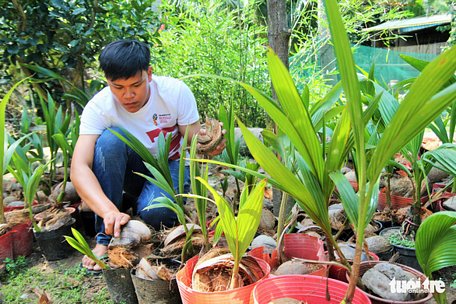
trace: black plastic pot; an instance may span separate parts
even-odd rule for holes
[[[179,292],[176,280],[172,280],[171,282],[159,279],[155,280],[148,280],[137,277],[134,268],[131,272],[131,276],[134,287],[139,304],[147,304],[151,303],[160,304],[175,304],[182,303]]]
[[[415,248],[411,248],[405,247],[398,245],[394,245],[392,246],[396,249],[394,250],[399,253],[399,257],[397,261],[397,263],[405,265],[413,268],[421,272],[422,272],[422,270],[418,262],[416,257]]]
[[[394,253],[394,247],[391,247],[390,249],[384,252],[378,253],[376,253],[380,260],[383,261],[387,261],[391,258]]]
[[[64,237],[65,235],[70,236],[72,235],[71,228],[76,221],[73,217],[70,222],[63,226],[57,229],[48,231],[44,231],[38,232],[34,231],[34,235],[37,242],[46,260],[51,261],[63,259],[68,257],[74,250],[66,241]]]
[[[109,269],[103,270],[103,277],[107,286],[111,299],[116,303],[137,304],[138,302],[133,283],[131,278],[129,269],[121,268],[115,269]]]
[[[422,270],[417,260],[415,252],[415,248],[403,247],[405,246],[391,244],[393,245],[394,251],[398,253],[399,257],[396,262],[413,268],[421,272],[422,272]],[[385,237],[387,240],[391,233],[396,233],[394,232],[400,231],[400,227],[396,226],[397,227],[391,227],[383,229],[380,233],[380,235]]]

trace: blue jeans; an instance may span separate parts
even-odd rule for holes
[[[117,207],[120,211],[124,211],[130,206],[123,206],[123,193],[125,192],[130,196],[137,197],[136,206],[131,206],[145,223],[157,230],[163,225],[169,227],[174,226],[177,222],[177,217],[175,213],[167,208],[160,208],[145,210],[143,209],[152,204],[152,200],[165,195],[174,200],[160,188],[154,185],[142,177],[132,172],[139,172],[151,176],[151,174],[145,166],[140,156],[108,130],[105,130],[98,139],[95,146],[94,157],[92,169],[101,186],[105,194]],[[97,244],[108,245],[111,238],[111,236],[105,234],[105,229],[102,217],[96,215],[95,222],[95,228],[97,233],[96,240]],[[179,173],[179,160],[169,161],[169,166],[174,186],[177,192]],[[185,167],[184,192],[189,192],[190,187],[189,168]],[[114,128],[117,132],[121,133],[120,129]]]

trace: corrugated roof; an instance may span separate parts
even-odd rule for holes
[[[375,26],[368,28],[362,30],[364,31],[374,31],[393,30],[397,29],[401,33],[409,32],[425,28],[430,27],[451,23],[452,18],[451,14],[442,14],[438,15],[423,17],[419,17],[407,19],[399,20],[391,20]]]

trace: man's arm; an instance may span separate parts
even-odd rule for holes
[[[186,130],[188,127],[188,143],[190,146],[193,137],[198,134],[201,128],[200,123],[199,121],[189,125],[180,125],[178,126],[179,130],[179,132],[183,138],[185,135]]]
[[[75,148],[71,166],[71,180],[79,195],[95,213],[104,219],[105,233],[116,237],[120,236],[121,226],[126,224],[131,219],[129,215],[120,212],[114,204],[108,198],[104,193],[99,183],[92,170],[92,166],[94,154],[95,145],[99,135],[80,135]]]
[[[193,137],[198,135],[199,134],[204,135],[206,134],[206,130],[201,128],[200,122],[198,121],[190,125],[186,125],[178,126],[179,127],[179,131],[182,136],[182,138],[185,134],[187,127],[188,129],[188,143],[190,146]],[[207,155],[212,156],[220,155],[226,146],[226,139],[224,138],[216,148],[212,151],[207,154]],[[227,132],[224,130],[222,130],[222,134],[224,134]],[[220,124],[223,129],[223,125],[221,122]]]

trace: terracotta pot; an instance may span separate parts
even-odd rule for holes
[[[269,276],[270,270],[269,264],[261,259],[257,259],[258,262],[264,273],[264,278],[250,285],[231,290],[216,292],[202,292],[196,291],[191,288],[192,282],[192,272],[199,258],[197,255],[188,260],[183,268],[177,273],[176,278],[183,304],[201,304],[199,303],[212,304],[226,303],[235,304],[247,304],[253,301],[252,291],[255,286]]]
[[[253,295],[254,303],[259,304],[267,304],[274,300],[282,298],[292,298],[309,304],[332,303],[340,303],[343,299],[349,284],[337,280],[325,278],[317,276],[307,275],[286,275],[282,276],[271,277],[262,281],[254,288]],[[355,304],[367,304],[371,303],[367,295],[357,287],[352,303]],[[331,299],[327,300],[327,295],[328,293]]]
[[[0,262],[7,258],[13,259],[14,257],[14,249],[13,245],[14,231],[11,230],[0,236]]]
[[[411,301],[401,301],[387,300],[363,291],[369,298],[373,304],[414,304],[427,303],[432,299],[432,294],[428,293],[425,297],[419,300]],[[426,276],[422,273],[410,267],[401,264],[393,263],[400,267],[405,271],[410,273],[419,278],[422,283],[426,280]],[[368,261],[360,263],[360,268],[359,277],[362,277],[366,271],[370,269],[376,265],[380,263],[385,263],[381,261]]]
[[[391,209],[398,209],[410,206],[414,203],[414,199],[413,198],[405,197],[394,195],[391,194]],[[382,188],[379,193],[378,200],[377,210],[380,211],[384,210],[388,205],[387,203],[386,188]],[[428,196],[425,196],[421,197],[421,202],[424,203],[428,201]]]

